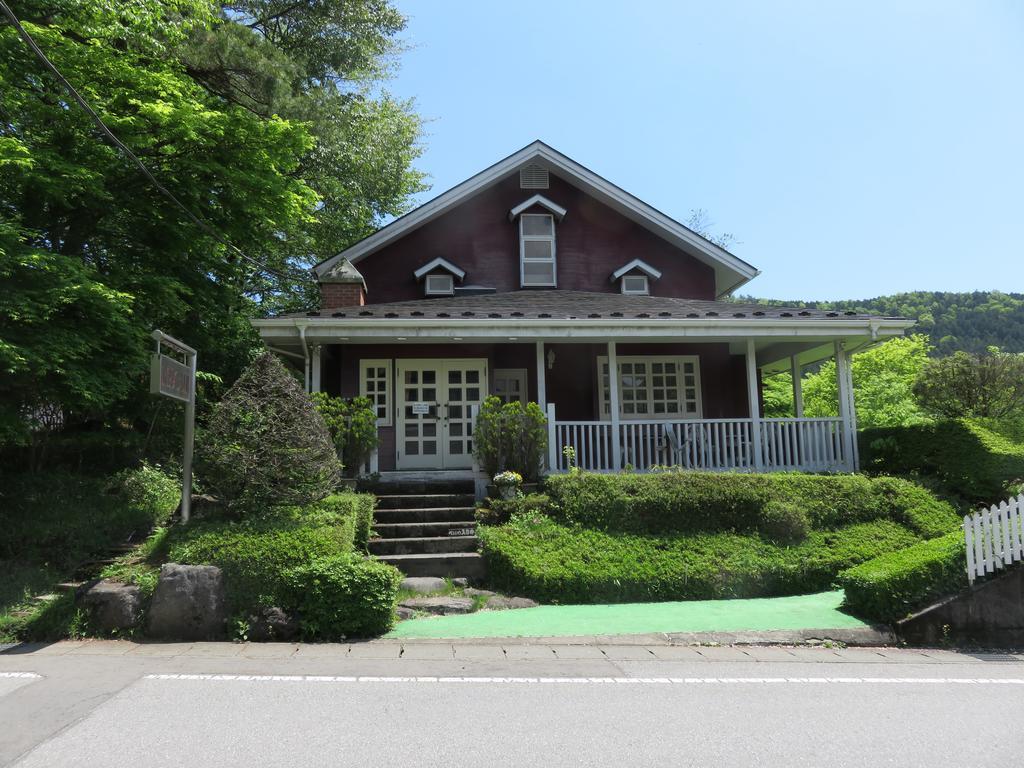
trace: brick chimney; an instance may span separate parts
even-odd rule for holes
[[[348,259],[341,259],[319,278],[318,282],[321,297],[320,308],[321,313],[337,310],[346,307],[363,306],[366,302],[366,285],[363,277]]]

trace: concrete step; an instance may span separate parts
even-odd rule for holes
[[[376,510],[374,517],[376,522],[389,524],[398,523],[463,521],[468,522],[475,521],[475,507],[440,507],[438,508],[425,508]]]
[[[485,573],[485,562],[479,553],[452,553],[439,555],[433,554],[382,555],[377,559],[395,566],[407,576],[431,576],[457,578],[482,579]]]
[[[466,494],[445,494],[419,494],[415,495],[395,494],[377,495],[377,509],[383,509],[439,508],[444,507],[472,507],[475,503],[475,497],[472,493]]]
[[[369,543],[368,547],[371,554],[378,555],[430,554],[441,554],[457,552],[476,552],[478,544],[478,538],[474,535],[456,536],[418,537],[372,539]]]
[[[475,535],[475,521],[434,521],[430,522],[376,523],[373,530],[380,538],[393,539],[404,538],[441,537]]]
[[[473,494],[475,490],[475,483],[472,479],[458,480],[407,480],[395,481],[391,479],[379,482],[360,481],[356,490],[378,494],[394,494],[409,495],[432,494]]]

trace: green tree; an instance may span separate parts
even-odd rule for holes
[[[316,3],[254,2],[219,6],[203,0],[23,0],[15,9],[40,47],[107,124],[173,194],[222,236],[219,240],[196,226],[100,135],[92,121],[36,59],[9,24],[0,23],[0,266],[6,284],[0,314],[0,364],[3,368],[0,440],[26,439],[30,431],[24,419],[42,400],[63,412],[65,423],[83,419],[147,428],[156,406],[146,392],[148,333],[154,326],[185,339],[200,351],[200,366],[230,383],[260,348],[249,318],[274,310],[306,304],[312,285],[303,267],[365,235],[384,217],[401,213],[421,179],[411,168],[420,124],[409,106],[376,92],[397,51],[393,38],[405,21],[383,0],[324,0]],[[225,246],[225,238],[250,258]]]
[[[920,408],[913,393],[914,382],[926,364],[929,347],[927,337],[917,334],[902,338],[896,338],[851,356],[851,369],[858,422],[860,428],[906,425],[927,421],[927,416]],[[806,376],[803,385],[805,414],[812,417],[833,416],[838,415],[838,394],[835,360],[827,360],[817,372]]]
[[[273,353],[263,352],[239,378],[216,407],[197,444],[201,480],[232,508],[241,512],[258,512],[270,506],[307,504],[325,497],[334,490],[341,473],[341,465],[326,425],[312,401]]]
[[[960,351],[948,357],[929,361],[915,381],[913,391],[923,409],[938,416],[946,418],[981,417],[1001,418],[1024,413],[1024,354],[1001,353],[997,348],[984,355],[974,355]]]

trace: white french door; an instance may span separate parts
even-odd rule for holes
[[[406,360],[396,360],[397,418],[397,469],[463,469],[472,467],[473,429],[470,405],[479,407],[487,392],[487,361],[482,359]]]

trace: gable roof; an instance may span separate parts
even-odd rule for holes
[[[711,267],[715,271],[716,296],[727,295],[760,273],[756,268],[544,143],[537,140],[399,218],[340,253],[316,265],[313,269],[318,278],[328,271],[339,259],[345,258],[354,264],[372,255],[388,244],[443,214],[465,200],[530,164],[540,164],[608,206]]]
[[[465,276],[465,271],[443,258],[437,257],[414,271],[414,277],[418,281],[434,270],[438,269],[442,269],[450,273],[461,282]]]
[[[634,259],[612,273],[611,280],[613,282],[632,270],[637,269],[643,272],[652,279],[656,280],[660,278],[662,273],[658,270],[639,259]]]
[[[509,220],[513,221],[524,212],[535,205],[541,206],[546,209],[551,213],[560,221],[565,217],[567,210],[553,202],[547,198],[539,194],[535,194],[509,211]]]

